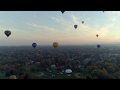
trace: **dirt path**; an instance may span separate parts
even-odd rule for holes
[[[78,78],[82,77],[79,75],[82,73],[75,73],[74,76]]]
[[[45,74],[43,72],[39,72],[39,75],[36,76],[43,76]]]

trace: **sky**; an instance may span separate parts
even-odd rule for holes
[[[62,12],[60,11],[0,11],[0,46],[13,46],[30,45],[33,43],[37,43],[37,45],[52,45],[54,41],[59,43],[59,45],[79,45],[98,44],[116,44],[116,43],[120,44],[120,11],[104,11],[106,12],[100,11],[65,11],[62,15]],[[8,37],[4,34],[5,30],[9,30],[11,31],[11,35]],[[75,30],[74,25],[78,25],[78,26]],[[96,35],[97,34],[100,36],[96,37]],[[82,21],[84,21],[83,25],[82,22]]]

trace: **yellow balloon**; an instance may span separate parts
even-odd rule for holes
[[[58,43],[59,42],[54,42],[53,45],[54,48],[57,48],[59,46]]]

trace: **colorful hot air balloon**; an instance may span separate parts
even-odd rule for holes
[[[9,37],[11,35],[11,31],[7,30],[4,32],[7,37]]]
[[[59,46],[58,43],[59,42],[54,42],[53,45],[54,48],[57,48]]]
[[[78,26],[76,25],[74,25],[75,30]]]
[[[68,76],[70,76],[72,72],[72,70],[70,69],[66,69],[65,72],[67,75]]]
[[[37,44],[35,43],[32,44],[33,48],[36,48]]]

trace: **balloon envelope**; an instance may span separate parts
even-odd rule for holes
[[[96,36],[98,37],[100,35],[97,34]]]
[[[61,11],[63,13],[66,11]]]
[[[74,25],[75,30],[78,26],[76,25]]]
[[[34,48],[38,45],[35,43],[32,44],[33,48]]]
[[[7,30],[4,32],[7,37],[9,37],[11,35],[11,31]]]
[[[84,22],[85,21],[82,21],[82,25]]]
[[[53,45],[54,48],[57,48],[59,46],[58,42],[54,42]]]
[[[70,76],[72,72],[72,70],[70,69],[66,69],[65,72],[67,75],[68,76]]]
[[[97,45],[98,50],[101,46],[99,45]]]

